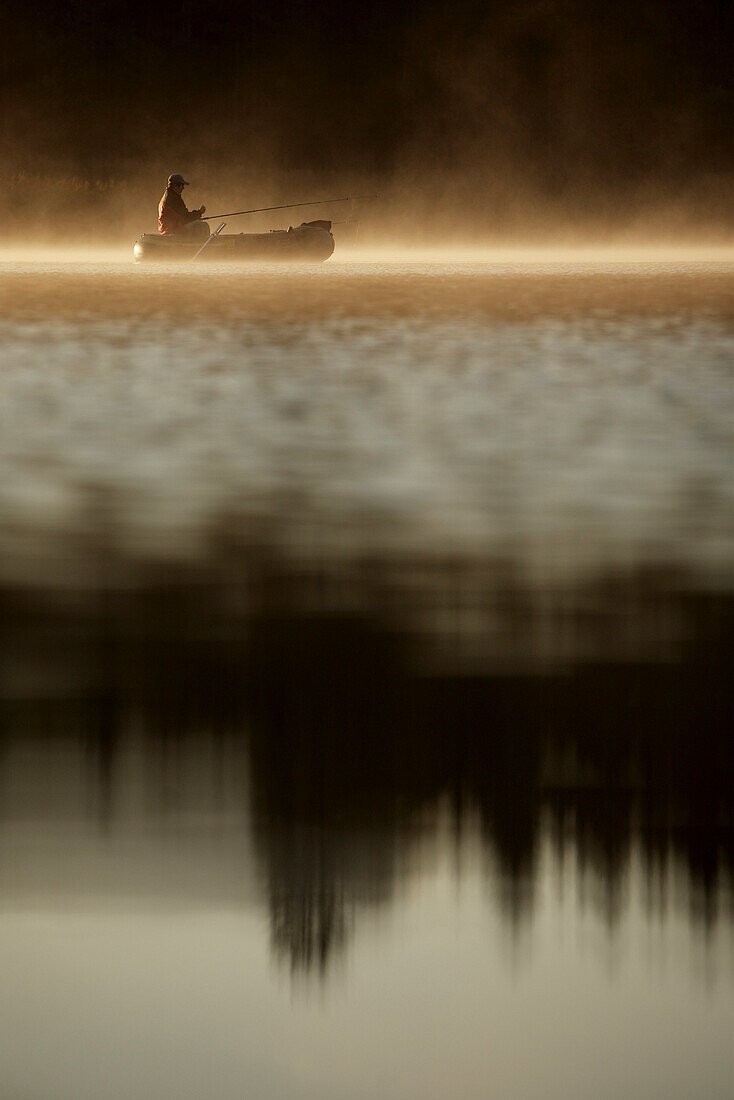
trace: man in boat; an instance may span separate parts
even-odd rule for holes
[[[183,233],[194,238],[206,238],[209,234],[208,226],[200,220],[207,209],[204,205],[193,211],[188,210],[182,198],[182,192],[184,187],[189,185],[181,174],[175,173],[169,176],[166,189],[160,201],[158,209],[158,230],[161,235],[179,234]]]

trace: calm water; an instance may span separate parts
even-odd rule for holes
[[[0,1094],[38,1100],[210,1097],[216,1100],[394,1099],[734,1098],[734,720],[734,266],[730,264],[423,265],[329,264],[318,270],[139,269],[131,265],[0,264]]]

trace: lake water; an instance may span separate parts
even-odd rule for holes
[[[0,1093],[11,1100],[76,1100],[203,1097],[219,1100],[389,1100],[734,1097],[734,703],[734,263],[333,263],[316,269],[149,268],[109,263],[0,263]]]

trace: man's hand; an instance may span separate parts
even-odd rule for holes
[[[206,209],[205,205],[203,205],[198,209],[198,213],[201,218],[204,214]]]

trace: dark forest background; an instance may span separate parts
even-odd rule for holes
[[[202,187],[190,196],[215,211],[231,201],[285,201],[332,188],[377,188],[386,196],[385,217],[413,214],[419,223],[457,232],[467,222],[500,233],[557,224],[605,227],[634,226],[644,218],[683,231],[687,225],[717,231],[734,223],[731,176],[734,165],[734,6],[727,0],[616,0],[602,5],[580,0],[458,0],[453,4],[388,0],[347,4],[329,0],[302,0],[121,3],[117,0],[40,0],[30,8],[16,2],[0,8],[1,124],[0,197],[19,225],[35,218],[45,227],[84,215],[100,226],[104,209],[147,218],[169,171],[180,170]]]

